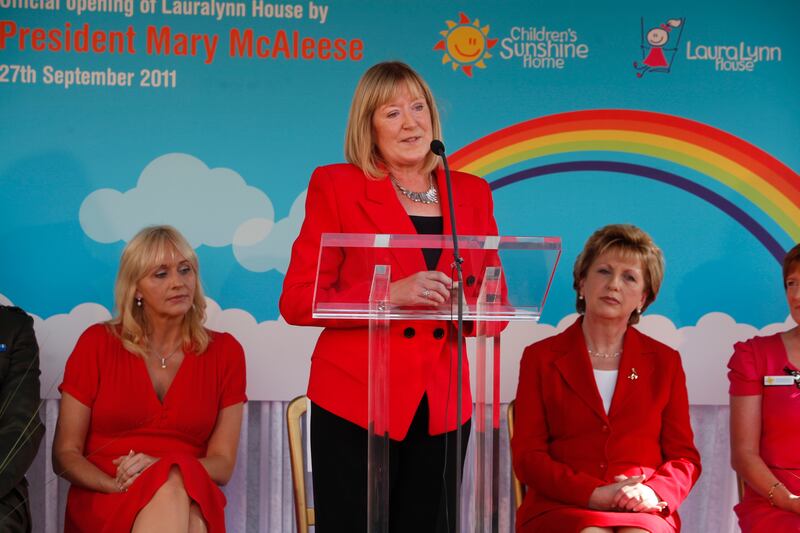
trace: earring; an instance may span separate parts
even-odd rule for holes
[[[639,306],[637,308],[637,312],[640,316],[642,313],[642,308],[643,307]]]
[[[136,302],[136,306],[140,308],[142,307],[142,299],[141,297],[137,297],[135,300]]]
[[[579,294],[579,297],[578,295],[579,300],[584,300],[584,298],[583,294]]]

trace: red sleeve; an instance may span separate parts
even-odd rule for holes
[[[293,245],[290,261],[285,277],[279,304],[280,311],[287,323],[295,325],[309,325],[327,327],[356,327],[364,325],[362,321],[354,320],[321,320],[312,318],[312,307],[317,275],[317,266],[319,259],[321,237],[323,233],[342,233],[342,226],[336,196],[335,178],[326,167],[319,167],[313,173],[308,188],[305,207],[305,217],[298,236]],[[342,256],[337,263],[336,258],[330,257],[325,260],[325,269],[320,272],[319,289],[320,293],[336,290],[335,285],[338,279]],[[369,282],[365,282],[363,287],[355,287],[348,289],[369,295]]]
[[[763,391],[763,378],[764,372],[756,357],[752,342],[739,342],[734,345],[734,352],[728,364],[729,371],[728,376],[730,383],[729,394],[738,396],[757,395],[762,395]]]
[[[654,490],[660,499],[667,502],[668,507],[663,514],[674,512],[687,496],[700,475],[701,469],[700,455],[694,444],[689,412],[688,396],[685,383],[685,376],[680,360],[680,356],[676,353],[674,357],[675,365],[670,386],[670,399],[662,413],[661,446],[664,462],[645,483]]]
[[[58,391],[68,393],[86,406],[92,408],[95,400],[99,385],[100,369],[100,355],[107,347],[110,335],[104,324],[95,324],[87,329],[79,338],[75,347],[67,361],[64,373],[64,377]]]
[[[566,503],[583,507],[587,507],[591,495],[595,488],[605,484],[602,480],[576,470],[565,464],[555,460],[549,455],[548,448],[549,434],[541,388],[541,379],[547,379],[537,360],[536,345],[526,347],[521,360],[518,386],[515,403],[515,432],[512,441],[512,456],[514,471],[521,482],[532,487],[535,492],[547,498]]]
[[[221,395],[219,401],[219,409],[247,401],[246,390],[246,361],[243,349],[240,343],[231,335],[227,333],[215,333],[222,336],[222,353],[220,357],[223,367],[221,371],[222,379]]]

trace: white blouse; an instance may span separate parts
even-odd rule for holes
[[[617,370],[603,370],[593,369],[594,375],[598,390],[602,399],[606,413],[608,413],[613,396],[619,371]]]

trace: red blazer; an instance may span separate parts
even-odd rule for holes
[[[562,333],[527,347],[522,356],[515,408],[515,433],[512,442],[513,465],[516,475],[529,489],[517,515],[517,524],[521,525],[550,510],[565,506],[587,509],[590,495],[596,487],[614,482],[614,475],[646,475],[646,482],[668,506],[664,518],[677,529],[681,527],[676,511],[700,475],[700,456],[693,442],[684,372],[677,352],[630,327],[626,331],[618,379],[608,414],[606,414],[596,384],[581,328],[581,318],[575,323]]]
[[[339,416],[367,428],[367,350],[368,329],[363,321],[313,319],[311,314],[321,234],[326,232],[400,234],[415,234],[416,230],[397,197],[389,179],[369,180],[360,168],[347,164],[318,167],[312,175],[307,194],[305,219],[294,245],[280,300],[280,312],[289,324],[325,326],[313,352],[308,394],[312,401]],[[390,438],[403,440],[424,393],[428,396],[431,434],[439,434],[456,429],[456,348],[450,340],[455,333],[449,321],[396,321],[390,325]],[[454,203],[459,235],[497,235],[490,189],[484,180],[466,173],[452,172]],[[374,260],[352,251],[338,257],[338,263],[320,274],[320,291],[334,291],[354,300],[367,301]],[[394,281],[427,269],[421,250],[391,251],[381,251],[381,261],[391,265],[391,276]],[[465,291],[476,293],[484,265],[463,252]],[[439,171],[437,177],[444,222],[444,234],[451,234],[448,198],[443,172]],[[462,423],[469,419],[472,405],[465,349],[464,354]],[[445,250],[436,268],[450,276],[452,258]]]

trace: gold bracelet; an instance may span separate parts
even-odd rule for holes
[[[774,495],[774,490],[780,486],[784,486],[782,482],[778,481],[771,486],[768,492],[768,498],[771,506],[775,508]]]

